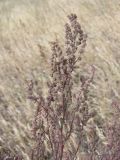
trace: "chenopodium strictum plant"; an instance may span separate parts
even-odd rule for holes
[[[48,86],[48,94],[45,99],[42,93],[37,96],[34,95],[32,91],[34,86],[32,80],[29,86],[29,94],[30,92],[29,98],[33,100],[37,105],[37,107],[33,124],[33,131],[34,139],[36,143],[34,148],[32,152],[32,160],[43,160],[47,159],[52,160],[76,160],[79,156],[78,154],[80,149],[82,138],[83,131],[84,127],[89,119],[91,115],[89,113],[87,104],[86,104],[88,88],[93,80],[94,72],[94,68],[91,69],[91,76],[88,78],[81,78],[80,81],[79,91],[77,93],[73,92],[74,88],[73,73],[76,67],[76,63],[81,60],[86,44],[87,35],[83,32],[75,14],[68,15],[69,23],[65,23],[65,40],[64,49],[60,47],[59,43],[57,41],[51,43],[52,49],[51,68],[51,72],[52,72],[51,76],[52,80]],[[71,139],[74,137],[75,138],[74,142],[75,144],[73,147]]]

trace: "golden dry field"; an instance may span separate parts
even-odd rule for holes
[[[45,82],[49,80],[50,74],[50,56],[51,58],[50,42],[58,39],[61,45],[64,45],[64,25],[67,20],[67,15],[74,12],[78,17],[78,19],[83,29],[88,35],[86,51],[85,52],[79,68],[80,68],[80,74],[92,65],[95,67],[95,73],[94,82],[91,88],[91,94],[93,95],[92,102],[99,114],[103,118],[108,118],[108,116],[111,111],[111,103],[115,100],[120,101],[120,0],[0,0],[0,153],[7,149],[14,153],[20,152],[24,156],[26,160],[29,160],[29,152],[32,145],[31,134],[31,124],[34,114],[35,107],[27,98],[27,80],[36,79],[39,81],[39,85],[41,86],[45,94],[47,90]]]

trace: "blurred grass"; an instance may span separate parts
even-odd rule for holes
[[[94,65],[96,69],[96,73],[92,90],[95,96],[93,98],[93,104],[97,109],[103,118],[110,111],[109,107],[112,101],[116,99],[119,100],[120,98],[120,46],[120,4],[119,0],[111,0],[107,1],[101,0],[60,0],[62,1],[54,0],[25,0],[27,1],[19,0],[0,0],[0,148],[6,147],[13,151],[22,153],[26,159],[29,159],[29,151],[31,144],[30,126],[34,111],[33,105],[27,100],[26,85],[26,80],[37,78],[41,86],[43,86],[43,90],[46,90],[44,83],[49,79],[50,69],[50,60],[51,54],[49,42],[59,38],[62,46],[64,43],[64,25],[67,19],[66,17],[70,12],[76,13],[83,28],[88,35],[88,43],[84,57],[80,67],[81,73],[84,69],[90,65]]]

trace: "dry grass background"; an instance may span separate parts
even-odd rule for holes
[[[50,61],[49,61],[51,54],[49,42],[55,40],[56,38],[60,40],[61,45],[63,45],[64,35],[64,25],[67,19],[66,16],[71,13],[76,13],[84,31],[88,34],[88,38],[86,52],[80,67],[80,73],[91,65],[94,65],[96,69],[95,79],[92,88],[92,92],[94,95],[93,99],[93,104],[99,112],[99,113],[104,119],[110,110],[110,106],[113,100],[120,99],[120,0],[41,0],[0,0],[0,151],[4,150],[7,148],[12,151],[16,152],[18,151],[23,154],[26,160],[29,159],[29,151],[31,144],[30,125],[34,111],[33,105],[27,100],[26,87],[26,80],[36,78],[38,79],[45,92],[46,90],[45,83],[49,78],[49,73]]]

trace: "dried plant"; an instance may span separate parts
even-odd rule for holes
[[[91,77],[87,78],[83,76],[80,77],[79,91],[76,92],[74,88],[73,72],[74,72],[76,67],[76,63],[81,60],[84,49],[86,45],[86,40],[87,36],[83,32],[80,25],[77,20],[77,16],[74,14],[68,15],[69,22],[65,26],[65,43],[64,48],[61,48],[58,42],[51,43],[52,48],[51,69],[52,75],[51,73],[52,81],[48,85],[49,90],[47,98],[44,98],[42,92],[38,95],[34,95],[33,90],[34,86],[32,80],[29,84],[29,98],[37,104],[37,108],[33,125],[33,132],[34,138],[36,142],[35,148],[33,149],[32,156],[32,160],[75,160],[79,157],[79,153],[83,139],[84,135],[84,127],[87,123],[89,119],[93,116],[89,111],[87,100],[88,89],[90,85],[93,80],[94,72],[94,67],[91,67]]]
[[[112,105],[114,108],[113,114],[110,122],[105,119],[105,126],[103,123],[102,127],[106,140],[106,144],[101,143],[96,131],[96,123],[91,123],[90,125],[91,119],[95,116],[96,112],[91,112],[90,108],[89,99],[88,92],[89,94],[89,89],[94,78],[95,69],[92,65],[91,68],[90,77],[81,76],[77,85],[75,83],[74,78],[75,80],[74,74],[76,71],[77,65],[82,59],[82,55],[84,51],[86,44],[87,35],[83,32],[75,14],[68,15],[69,22],[65,26],[65,43],[63,47],[56,41],[51,43],[52,54],[51,63],[51,80],[48,84],[48,93],[46,97],[43,94],[42,90],[34,94],[34,90],[35,84],[38,88],[37,82],[30,81],[28,85],[29,99],[33,100],[37,107],[35,114],[33,125],[33,138],[35,142],[35,146],[32,150],[31,156],[31,160],[120,160],[120,106],[116,101]],[[21,156],[13,154],[7,149],[0,152],[0,160],[24,160]]]

